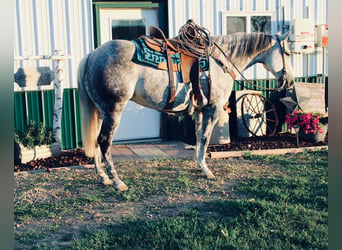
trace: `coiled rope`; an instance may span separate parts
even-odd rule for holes
[[[208,50],[213,44],[213,43],[210,37],[210,32],[206,28],[198,26],[191,18],[180,28],[177,38],[178,43],[181,48],[187,52],[192,56],[198,58],[202,58],[208,55]]]

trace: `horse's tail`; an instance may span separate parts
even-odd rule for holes
[[[90,98],[84,85],[85,85],[84,77],[87,64],[88,56],[86,56],[79,64],[77,80],[78,82],[78,90],[80,103],[81,113],[81,120],[83,147],[86,155],[90,157],[94,157],[95,153],[95,149],[96,141],[98,134],[97,135],[98,129],[98,113],[97,109],[94,104]]]

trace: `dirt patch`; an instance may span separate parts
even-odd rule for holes
[[[217,187],[208,185],[209,181],[201,178],[198,184],[194,184],[184,192],[185,188],[172,187],[182,185],[182,182],[175,180],[175,185],[172,180],[166,181],[171,187],[167,194],[158,190],[146,191],[142,196],[132,196],[137,200],[131,201],[127,200],[132,194],[141,192],[151,186],[158,186],[157,181],[150,180],[151,183],[138,184],[134,187],[131,182],[129,193],[119,193],[112,187],[105,187],[100,185],[93,170],[89,169],[77,170],[61,169],[63,170],[50,172],[42,171],[15,173],[15,204],[16,208],[14,229],[15,233],[15,243],[16,249],[24,249],[33,247],[33,245],[28,246],[26,238],[30,238],[36,247],[48,246],[54,248],[67,248],[72,246],[74,240],[85,238],[88,232],[104,230],[107,225],[120,225],[126,221],[133,220],[156,220],[168,217],[177,216],[187,209],[201,208],[208,202],[223,199],[229,199]],[[121,174],[125,176],[128,183],[134,174],[139,168],[138,164],[132,164],[120,169]],[[166,176],[173,176],[168,171],[162,171],[159,177],[151,176],[152,179],[160,179],[162,183]],[[151,174],[149,169],[141,165],[144,170],[136,179],[143,178],[146,174]],[[192,191],[192,186],[196,190],[203,186],[208,191]],[[185,175],[197,175],[192,171],[186,170]],[[221,187],[228,192],[232,187]]]

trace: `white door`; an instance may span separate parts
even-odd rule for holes
[[[101,44],[109,40],[121,38],[122,39],[131,40],[141,35],[146,35],[149,25],[159,26],[158,21],[158,10],[155,8],[149,8],[143,9],[139,8],[135,9],[117,8],[100,8],[100,34]],[[120,125],[114,137],[114,142],[128,140],[160,138],[160,113],[151,109],[143,107],[133,102],[129,101],[123,113]]]

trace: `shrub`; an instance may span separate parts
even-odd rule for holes
[[[19,143],[28,148],[32,148],[35,146],[48,145],[54,142],[55,142],[55,140],[53,134],[53,129],[44,125],[43,123],[37,124],[33,121],[29,121],[25,128],[23,132],[17,131],[15,131],[14,136],[15,142]]]

